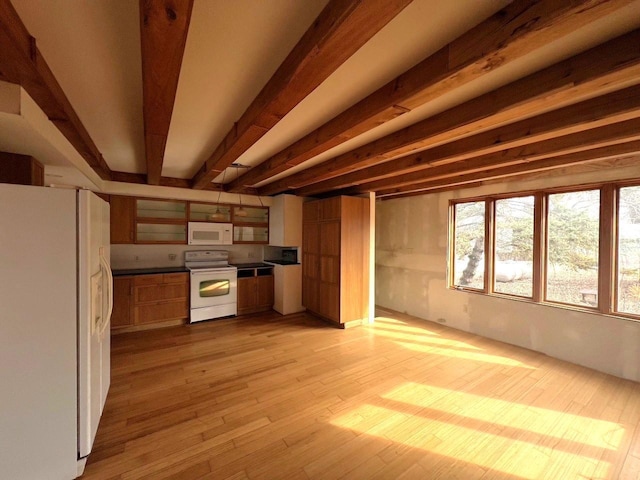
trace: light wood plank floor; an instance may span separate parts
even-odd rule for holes
[[[113,341],[112,384],[103,418],[83,479],[237,479],[538,479],[640,479],[640,385],[525,350],[391,312],[380,311],[376,325],[337,330],[305,314],[286,317],[270,314],[114,336]]]

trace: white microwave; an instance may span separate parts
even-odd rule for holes
[[[188,245],[231,245],[233,238],[233,225],[230,223],[215,223],[193,222],[188,222]]]

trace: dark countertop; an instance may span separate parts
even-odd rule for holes
[[[299,262],[295,262],[283,260],[265,260],[266,263],[270,263],[280,265],[286,265],[284,266],[293,265],[300,265],[300,263]]]
[[[190,272],[185,266],[180,266],[176,267],[166,267],[148,268],[126,269],[115,269],[111,271],[114,277],[118,276],[137,275],[154,274],[171,273],[175,273]]]
[[[267,268],[271,268],[274,266],[260,262],[257,263],[253,263],[229,264],[236,267],[240,270],[243,269]]]

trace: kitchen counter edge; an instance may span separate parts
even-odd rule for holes
[[[112,273],[114,277],[124,276],[139,275],[157,274],[172,273],[188,273],[189,271],[186,267],[182,266],[177,267],[164,267],[146,268],[124,269],[113,269]]]

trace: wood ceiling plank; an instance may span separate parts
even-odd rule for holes
[[[369,0],[365,1],[331,0],[306,32],[262,90],[192,180],[194,188],[202,189],[275,125],[354,53],[409,4],[412,0]]]
[[[104,180],[110,180],[111,171],[79,118],[36,45],[35,39],[31,37],[9,0],[0,0],[0,77],[7,81],[21,85],[90,166]]]
[[[599,18],[627,5],[628,0],[558,2],[554,0],[544,0],[537,2],[526,0],[517,0],[509,5],[406,72],[351,107],[344,112],[251,170],[229,186],[228,190],[256,184],[270,177],[281,173],[311,158],[382,124],[435,98],[453,90],[535,50]]]
[[[608,154],[606,148],[621,144],[626,144],[640,140],[640,119],[634,119],[556,138],[519,147],[432,167],[417,171],[351,187],[350,192],[381,192],[394,188],[411,187],[417,184],[442,179],[449,179],[461,175],[484,171],[489,169],[531,162],[575,153],[582,158],[598,158],[593,156],[601,153],[604,157],[624,153],[631,153],[627,151]]]
[[[386,161],[391,158],[499,125],[567,104],[640,82],[640,30],[636,30],[519,80],[457,106],[339,156],[262,187],[258,190],[264,195],[271,195],[331,178]]]
[[[375,195],[384,198],[393,198],[409,194],[413,195],[445,191],[481,185],[490,180],[502,180],[509,177],[511,182],[514,176],[523,178],[522,174],[526,174],[530,178],[534,178],[530,174],[587,164],[597,164],[609,169],[619,166],[631,166],[638,165],[638,157],[626,158],[619,156],[640,153],[640,141],[633,141],[599,148],[587,151],[568,154],[537,161],[483,170],[478,172],[457,175],[453,178],[445,178],[420,182],[410,185],[381,190]],[[351,190],[346,190],[344,194],[355,193]]]
[[[145,151],[147,170],[147,184],[160,185],[161,174],[166,142],[170,125],[193,5],[193,0],[139,0],[143,90],[143,109],[145,140]]]
[[[553,138],[591,129],[640,117],[640,84],[627,88],[511,124],[464,138],[404,157],[391,160],[294,190],[297,195],[308,196],[391,177],[469,158],[492,153]]]

